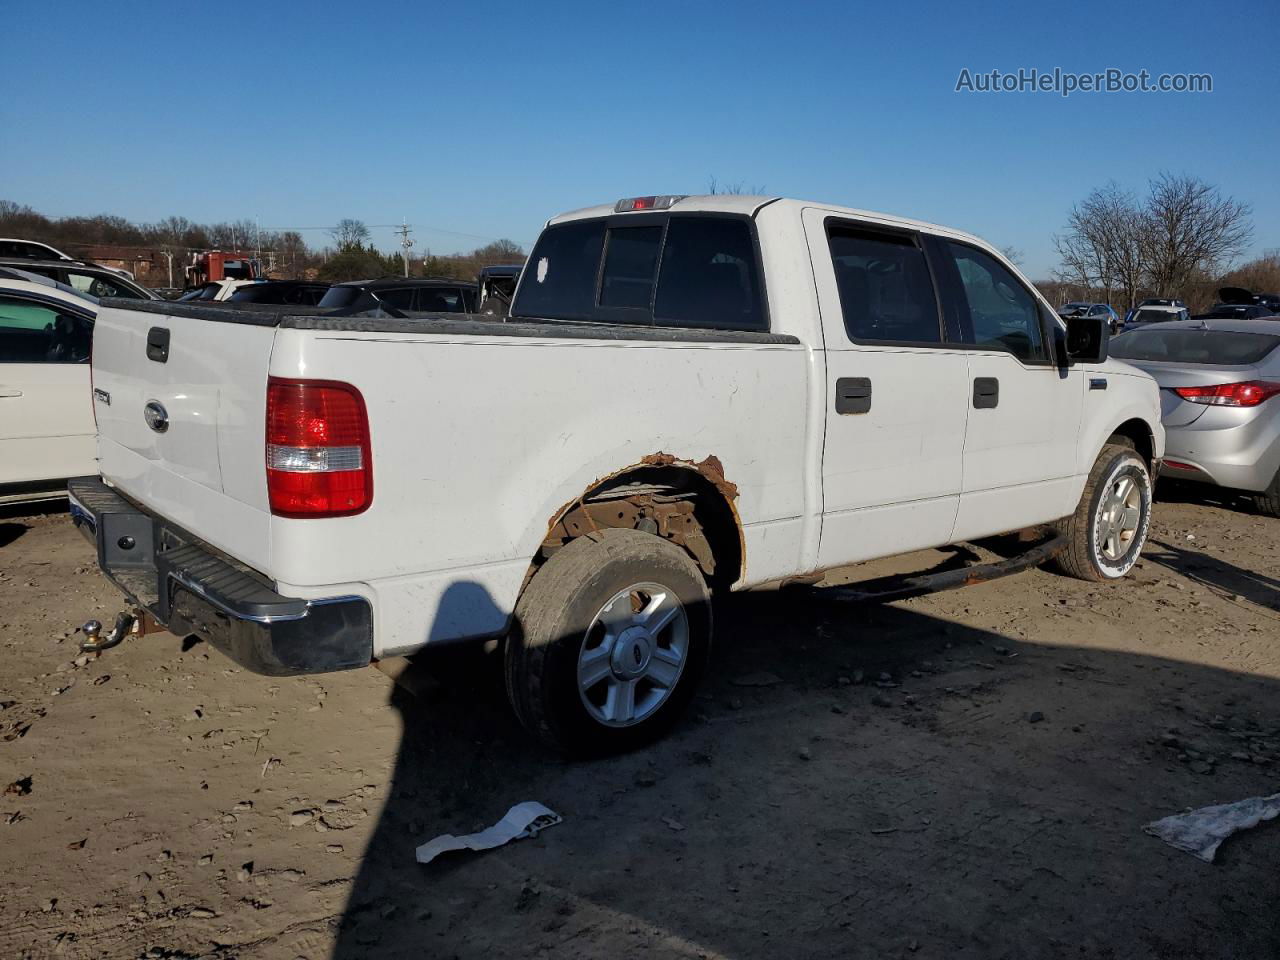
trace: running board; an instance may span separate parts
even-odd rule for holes
[[[863,584],[841,585],[824,587],[813,585],[797,588],[808,590],[815,595],[843,602],[860,603],[885,603],[980,584],[1021,572],[1048,561],[1067,547],[1066,535],[1058,534],[1017,556],[996,562],[975,564],[928,574],[881,578]],[[868,584],[876,584],[876,588],[868,589]]]

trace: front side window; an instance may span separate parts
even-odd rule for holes
[[[438,312],[453,313],[464,312],[461,291],[455,288],[420,288],[417,292],[417,305],[415,309],[422,312]]]
[[[394,309],[411,311],[415,309],[415,288],[401,288],[399,289],[383,289],[376,292],[377,299],[383,304]]]
[[[100,298],[114,297],[140,299],[139,293],[123,283],[97,275],[68,270],[68,283],[79,292]]]
[[[78,363],[88,361],[92,335],[92,321],[73,313],[61,311],[53,307],[16,297],[0,296],[0,363]]]
[[[942,338],[936,299],[924,253],[911,236],[833,226],[829,234],[829,243],[846,331],[853,342],[940,343]]]
[[[975,346],[1008,351],[1023,362],[1038,363],[1047,360],[1037,301],[1005,267],[985,252],[959,243],[948,242],[949,247],[960,277],[970,324],[964,325],[971,333],[971,341]]]
[[[320,299],[318,306],[325,308],[347,308],[362,296],[363,290],[358,286],[335,285],[329,288]]]
[[[593,320],[596,284],[606,228],[603,221],[580,221],[553,226],[544,230],[533,251],[512,312],[514,316],[546,319]]]

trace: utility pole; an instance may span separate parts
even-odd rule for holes
[[[174,254],[172,251],[166,250],[162,250],[161,252],[163,256],[165,256],[168,262],[168,285],[171,289],[173,286],[173,271],[172,266]]]
[[[402,227],[394,231],[401,236],[400,244],[404,251],[402,256],[405,278],[409,276],[408,269],[410,248],[413,246],[413,241],[410,237],[412,231],[402,218]]]

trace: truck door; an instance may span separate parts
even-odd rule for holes
[[[930,267],[918,233],[845,218],[812,207],[804,212],[805,230],[813,265],[826,349],[827,397],[822,474],[824,503],[818,565],[827,567],[949,543],[961,488],[961,462],[967,408],[968,368],[964,349],[947,345]]]
[[[1077,484],[1073,479],[1083,397],[1083,377],[1078,368],[1059,366],[1054,344],[1057,321],[1050,310],[1009,268],[987,252],[960,242],[938,239],[931,246],[950,325],[958,329],[959,338],[969,346],[966,402],[969,410],[963,457],[963,485],[953,538],[961,541],[1054,520],[1072,512]]]

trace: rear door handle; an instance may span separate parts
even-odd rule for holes
[[[23,396],[23,392],[21,390],[6,388],[0,388],[0,398],[14,398]]]
[[[868,413],[871,409],[872,391],[871,381],[867,378],[847,377],[838,378],[835,385],[835,410],[839,415],[862,414]]]
[[[989,409],[997,407],[999,396],[999,383],[997,378],[991,377],[978,377],[973,380],[973,408],[978,409]]]

